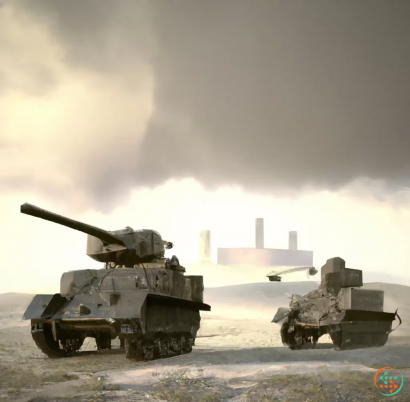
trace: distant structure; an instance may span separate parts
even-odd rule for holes
[[[289,250],[298,250],[297,243],[297,232],[295,231],[290,231],[289,234]]]
[[[218,248],[217,253],[217,260],[218,264],[231,266],[236,265],[253,265],[262,267],[285,266],[313,266],[313,251],[298,250],[297,237],[297,232],[293,231],[289,232],[289,244],[288,249],[270,249],[264,248],[264,222],[263,218],[257,218],[255,222],[255,248]]]
[[[211,262],[211,242],[210,231],[208,230],[204,230],[200,232],[199,245],[199,256],[200,262]]]
[[[263,218],[257,218],[255,221],[255,247],[258,249],[264,249],[264,222]]]

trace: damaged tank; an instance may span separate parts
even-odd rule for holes
[[[121,348],[126,348],[126,358],[132,360],[149,360],[174,356],[191,352],[200,326],[200,311],[210,311],[211,307],[203,302],[203,292],[204,288],[202,276],[186,276],[184,267],[180,265],[177,257],[165,258],[165,250],[174,247],[171,242],[164,241],[159,233],[153,230],[134,230],[129,227],[123,230],[107,231],[50,212],[27,203],[21,206],[21,213],[44,219],[88,234],[86,254],[93,259],[105,265],[100,269],[75,270],[63,273],[60,283],[60,293],[52,295],[40,294],[36,295],[24,313],[23,319],[31,321],[31,334],[39,349],[50,358],[60,358],[68,356],[79,350],[87,337],[95,338],[98,350],[111,348],[111,341],[119,337]]]
[[[399,326],[402,322],[397,312],[393,313],[384,312],[384,291],[380,290],[363,289],[362,270],[345,268],[345,261],[337,257],[328,260],[321,270],[321,282],[318,289],[312,291],[303,296],[291,295],[290,308],[279,308],[272,322],[279,324],[281,328],[281,336],[283,344],[293,350],[302,348],[303,345],[310,345],[314,347],[321,336],[325,334],[329,334],[335,349],[340,350],[382,346],[386,343],[390,333]],[[398,317],[399,324],[392,330],[392,323]]]

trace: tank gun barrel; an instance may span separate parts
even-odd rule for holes
[[[21,205],[20,211],[24,214],[33,216],[65,226],[75,230],[77,230],[100,239],[102,242],[110,244],[116,244],[126,246],[125,242],[107,231],[63,216],[50,212],[28,203],[24,203],[26,204]]]

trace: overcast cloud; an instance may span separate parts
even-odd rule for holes
[[[23,0],[5,4],[0,10],[0,162],[9,172],[0,174],[0,185],[17,190],[36,186],[51,194],[67,190],[80,209],[90,202],[109,209],[132,188],[158,185],[171,178],[193,177],[210,188],[228,184],[240,185],[250,191],[273,193],[298,190],[306,185],[333,190],[361,177],[386,181],[389,190],[408,185],[410,174],[410,110],[410,4],[407,0],[385,1],[237,1],[189,1]],[[25,162],[16,165],[16,157]]]

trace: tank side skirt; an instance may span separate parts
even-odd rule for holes
[[[153,293],[149,293],[148,296],[149,303],[151,304],[153,300],[163,301],[168,305],[178,306],[185,307],[191,309],[203,311],[210,311],[211,307],[207,304],[186,299],[161,294]]]
[[[194,304],[184,303],[184,299],[155,297],[148,297],[147,302],[145,315],[146,319],[132,320],[131,326],[122,326],[122,330],[126,333],[126,355],[127,359],[137,361],[146,360],[144,361],[174,356],[191,352],[194,344],[197,332],[200,326],[200,314],[198,309],[189,308],[188,306],[197,306],[198,302]]]
[[[361,348],[382,346],[387,342],[388,336],[391,330],[391,322],[385,321],[358,321],[356,322],[346,322],[333,326],[329,326],[329,333],[336,348],[340,350],[356,349]]]

